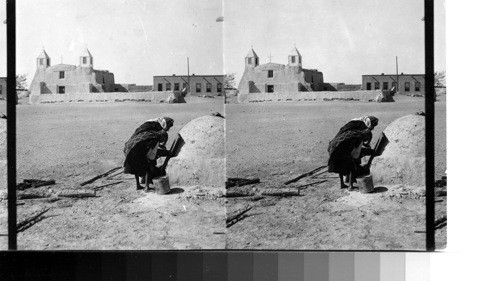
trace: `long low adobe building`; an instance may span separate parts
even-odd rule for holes
[[[154,91],[172,91],[176,92],[181,91],[197,96],[206,95],[222,95],[223,91],[224,75],[194,75],[196,74],[188,75],[176,75],[174,74],[169,76],[165,75],[159,76],[153,76],[153,87]]]

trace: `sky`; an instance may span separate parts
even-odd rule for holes
[[[81,53],[87,47],[94,58],[94,69],[108,70],[114,73],[116,83],[134,83],[140,85],[152,85],[154,75],[187,74],[187,57],[190,57],[190,74],[219,74],[223,73],[222,58],[222,25],[214,20],[222,15],[222,4],[220,0],[150,0],[146,1],[120,0],[17,0],[17,73],[28,73],[28,79],[32,79],[36,69],[36,58],[41,52],[43,47],[51,59],[52,66],[60,63],[77,65]]]
[[[406,0],[278,0],[231,0],[224,3],[224,35],[225,69],[229,72],[235,72],[239,78],[244,70],[244,58],[252,46],[260,59],[260,64],[268,63],[270,54],[272,63],[287,64],[287,58],[295,45],[301,54],[304,68],[317,69],[323,72],[325,82],[361,83],[361,74],[395,73],[396,57],[398,55],[399,72],[410,73],[424,73],[424,23],[422,19],[424,15],[424,1]],[[444,13],[443,0],[436,0],[435,36],[436,44],[436,70],[445,70],[444,52],[445,36]]]
[[[94,57],[94,68],[114,72],[116,83],[152,84],[154,75],[187,74],[187,57],[189,57],[191,74],[212,74],[235,73],[238,82],[244,69],[244,57],[252,46],[260,58],[261,65],[269,62],[286,64],[288,55],[295,45],[303,57],[303,67],[322,70],[325,82],[361,83],[362,74],[395,73],[395,57],[398,56],[399,72],[410,73],[424,73],[424,42],[423,1],[407,0],[261,0],[166,0],[109,0],[105,1],[93,0],[17,0],[17,73],[28,75],[28,81],[32,80],[36,67],[35,60],[44,48],[52,60],[52,65],[61,63],[77,65],[80,55],[86,46]],[[436,0],[435,21],[435,70],[445,70],[445,25],[443,0]],[[0,63],[5,62],[6,45],[0,44]],[[6,25],[1,25],[0,33],[5,41]],[[0,9],[0,15],[5,19],[5,4]],[[6,70],[2,63],[0,76],[5,76]],[[224,22],[216,22],[216,18],[224,15]]]

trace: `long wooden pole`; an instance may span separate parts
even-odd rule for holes
[[[94,177],[91,179],[84,182],[79,185],[82,186],[83,186],[93,182],[98,179],[103,178],[101,177],[106,177],[121,168],[121,166],[117,167],[116,167],[104,173]]]
[[[290,180],[286,182],[285,181],[285,185],[287,185],[291,183],[295,182],[305,177],[310,176],[322,169],[326,167],[327,166],[321,166],[311,171],[298,176],[297,177]]]
[[[189,62],[189,57],[187,57],[187,66],[188,82],[187,93],[190,94],[190,77]]]
[[[396,80],[397,84],[396,88],[396,92],[399,92],[399,79],[398,64],[398,58],[396,55]]]

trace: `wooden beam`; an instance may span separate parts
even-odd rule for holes
[[[296,188],[267,188],[269,189],[264,189],[261,193],[262,195],[275,196],[300,196],[300,189]]]
[[[80,184],[80,186],[83,186],[93,182],[96,180],[107,176],[121,168],[123,168],[120,166],[118,167],[116,167],[104,173],[94,177],[89,180],[86,181]]]
[[[234,214],[227,217],[226,221],[227,223],[237,218],[246,213],[251,209],[254,207],[252,206],[248,206],[250,207],[247,207],[242,210],[238,211]]]
[[[17,199],[20,200],[29,199],[46,198],[50,197],[55,194],[45,191],[33,190],[31,191],[19,192],[17,195]]]
[[[320,181],[319,181],[303,185],[296,187],[297,188],[300,190],[300,189],[304,189],[309,186],[325,182],[328,180],[322,180]]]
[[[117,181],[119,182],[115,182],[103,185],[96,187],[92,188],[95,190],[99,190],[109,186],[116,185],[123,182],[124,181]]]
[[[62,190],[56,194],[58,195],[56,196],[63,197],[72,197],[77,198],[92,197],[96,197],[96,191],[92,189],[70,189],[66,190]]]
[[[225,196],[226,198],[237,197],[245,197],[252,196],[256,193],[250,191],[232,190],[228,191],[226,191],[226,195]]]
[[[113,174],[107,177],[106,180],[110,180],[114,177],[116,176],[124,173],[124,171],[123,170],[115,174]]]
[[[35,188],[43,186],[51,185],[55,184],[55,180],[51,179],[52,180],[44,180],[30,179],[26,179],[21,183],[17,184],[16,188],[19,190],[23,190],[29,188]]]
[[[18,232],[33,222],[34,222],[44,214],[50,210],[50,208],[45,208],[41,210],[36,212],[31,215],[30,215],[18,222],[16,226],[18,231]]]
[[[309,172],[303,174],[286,182],[285,181],[285,185],[287,185],[291,183],[295,182],[301,179],[302,178],[312,175],[320,170],[324,168],[326,168],[326,166],[321,166]]]
[[[258,178],[251,179],[237,178],[228,178],[228,182],[227,180],[225,184],[227,189],[228,188],[235,186],[242,186],[252,184],[260,183],[260,179]]]

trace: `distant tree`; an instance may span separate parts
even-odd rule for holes
[[[16,90],[23,90],[27,89],[27,84],[26,79],[27,81],[27,76],[26,74],[18,75],[20,74],[16,75]]]
[[[435,86],[436,87],[446,87],[446,71],[436,71],[434,75],[435,77],[434,76],[435,82],[434,80]]]
[[[235,73],[231,73],[229,74],[225,74],[224,77],[224,88],[226,89],[230,89],[235,88]]]

